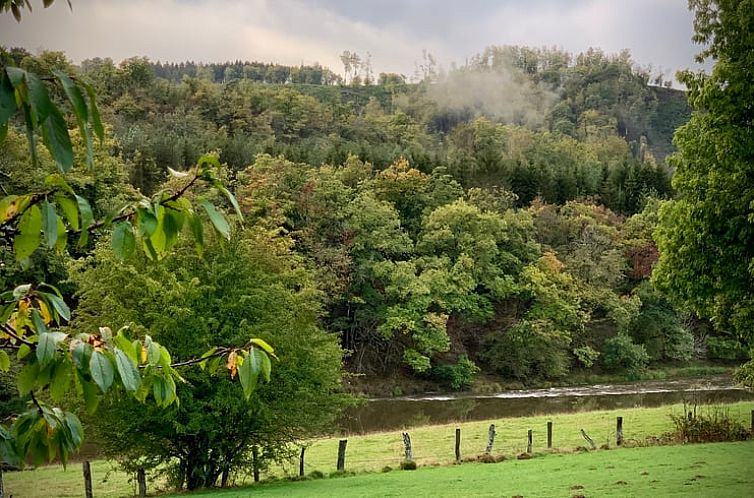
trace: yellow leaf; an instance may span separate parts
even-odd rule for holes
[[[46,325],[51,323],[52,319],[49,309],[43,300],[38,300],[39,308],[39,310],[44,322]]]
[[[143,364],[147,362],[148,356],[147,348],[145,348],[142,344],[140,354],[140,363]]]

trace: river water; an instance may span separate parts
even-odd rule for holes
[[[397,429],[421,425],[500,418],[638,407],[654,407],[685,402],[703,404],[754,400],[754,391],[735,387],[729,376],[665,381],[647,381],[634,383],[507,391],[490,395],[428,395],[394,398],[379,398],[370,400],[364,405],[348,410],[339,423],[344,432],[357,434]]]

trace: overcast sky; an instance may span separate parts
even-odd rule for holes
[[[342,73],[338,55],[347,49],[364,55],[370,51],[375,72],[390,71],[411,75],[423,49],[431,52],[446,69],[452,61],[460,64],[489,45],[512,44],[555,47],[578,53],[592,46],[610,53],[629,48],[637,62],[672,75],[678,69],[693,67],[692,59],[699,47],[692,43],[692,18],[685,0],[465,0],[461,1],[441,0],[128,0],[116,1],[72,0],[73,11],[61,0],[44,10],[39,0],[31,0],[35,11],[25,13],[20,25],[8,14],[0,15],[0,44],[7,46],[22,46],[33,52],[43,49],[64,50],[75,63],[90,57],[112,57],[116,62],[136,54],[163,61],[222,61],[239,59],[294,64],[318,62]]]

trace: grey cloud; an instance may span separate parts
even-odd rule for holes
[[[95,56],[109,56],[117,60],[134,55],[145,55],[153,59],[211,61],[234,59],[266,60],[290,64],[320,62],[340,72],[338,56],[345,49],[372,53],[375,70],[410,74],[423,49],[429,49],[446,68],[452,61],[460,63],[490,44],[512,44],[539,46],[556,46],[576,53],[592,46],[615,52],[628,47],[639,64],[663,68],[669,73],[692,65],[693,55],[699,50],[691,42],[691,17],[683,2],[676,0],[635,0],[631,2],[617,2],[610,0],[531,0],[527,2],[480,0],[349,1],[341,0],[223,0],[179,0],[111,2],[88,0],[73,0],[73,12],[69,12],[66,2],[58,1],[49,9],[36,8],[17,25],[10,15],[0,16],[0,43],[35,50],[40,48],[64,50],[76,61]]]

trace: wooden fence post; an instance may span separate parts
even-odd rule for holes
[[[532,453],[533,439],[533,431],[529,428],[527,435],[527,453],[530,454]]]
[[[623,418],[622,416],[618,416],[616,420],[616,444],[617,446],[621,446],[623,442]]]
[[[413,457],[412,446],[410,436],[408,432],[401,433],[403,438],[404,448],[405,460],[409,461],[413,461]]]
[[[584,430],[585,429],[581,429],[581,433],[583,438],[590,444],[592,450],[596,450],[597,448],[596,444],[588,435]]]
[[[141,498],[145,498],[147,493],[146,478],[145,471],[142,467],[137,470],[138,495]]]
[[[83,463],[83,471],[85,490],[85,498],[93,498],[92,485],[91,473],[90,462],[85,460]]]
[[[494,442],[495,437],[496,435],[495,426],[496,425],[492,424],[489,426],[488,433],[488,439],[487,443],[486,450],[485,449],[486,454],[491,454]]]
[[[305,475],[305,447],[302,447],[301,450],[300,455],[299,476],[302,477]]]
[[[547,424],[547,448],[550,449],[552,448],[553,425],[553,421],[548,421]]]
[[[0,465],[0,498],[5,498],[4,478],[3,472],[2,469],[2,465]]]
[[[347,439],[343,439],[339,441],[338,453],[337,464],[337,471],[342,472],[345,470],[345,456],[347,443]]]
[[[252,462],[253,478],[255,483],[259,481],[259,453],[258,446],[254,445],[252,448]]]
[[[460,449],[461,439],[461,430],[460,428],[456,428],[455,435],[455,455],[456,463],[461,463],[461,453]],[[754,416],[754,410],[753,412],[753,418]]]
[[[751,431],[754,436],[754,410],[752,410],[751,413]]]

